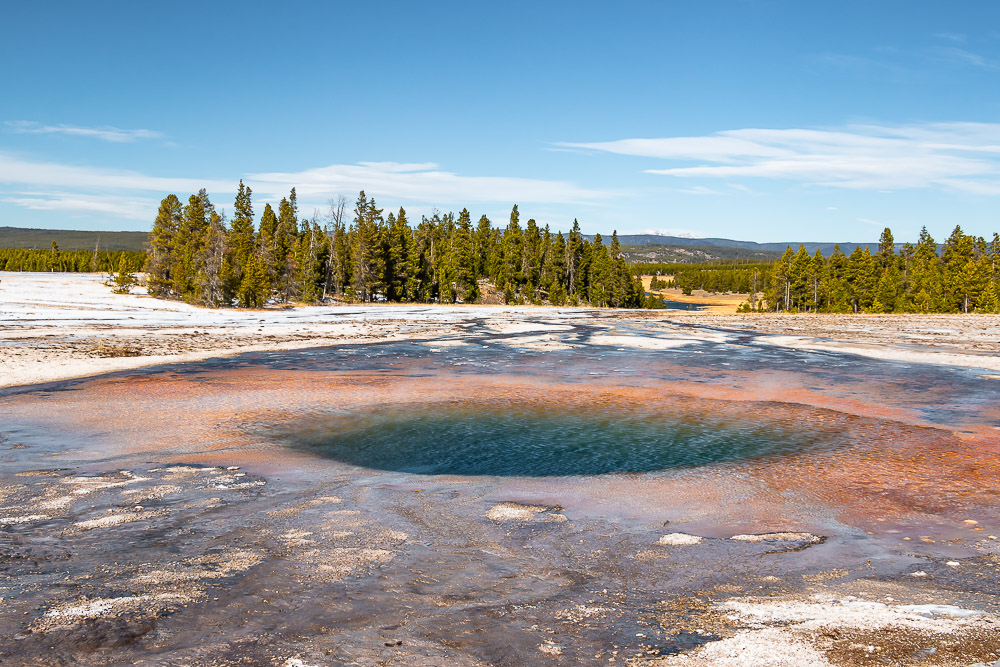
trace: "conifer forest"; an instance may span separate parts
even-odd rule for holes
[[[150,294],[183,299],[208,306],[262,307],[267,302],[318,302],[330,297],[359,302],[477,303],[481,301],[483,284],[489,283],[504,302],[514,304],[587,304],[600,307],[642,307],[647,305],[641,282],[623,260],[616,233],[607,246],[599,236],[592,242],[584,240],[576,222],[567,235],[539,227],[532,218],[522,225],[516,204],[504,229],[497,229],[485,215],[474,224],[468,210],[425,218],[415,225],[408,220],[405,209],[386,214],[361,191],[349,221],[344,200],[332,204],[329,218],[321,225],[318,219],[299,218],[295,189],[281,201],[276,212],[268,203],[256,224],[249,187],[240,183],[230,224],[218,213],[203,189],[184,204],[173,194],[162,200],[151,234],[146,269]]]
[[[735,264],[647,264],[633,266],[636,271],[670,277],[650,287],[679,288],[687,295],[694,291],[746,293],[750,295],[742,311],[860,313],[1000,313],[1000,235],[995,233],[991,241],[965,234],[957,225],[942,246],[923,228],[916,243],[895,244],[890,228],[884,229],[877,249],[873,254],[868,247],[856,247],[848,256],[836,245],[830,256],[824,257],[818,249],[812,256],[801,245],[796,253],[789,247],[774,263],[758,262]]]
[[[626,263],[616,232],[606,244],[599,233],[591,241],[584,237],[576,220],[567,234],[539,226],[533,218],[522,224],[516,204],[505,227],[495,227],[485,214],[474,223],[468,210],[424,217],[414,225],[403,208],[386,214],[362,190],[351,213],[344,197],[332,202],[327,216],[299,217],[295,188],[279,202],[276,212],[268,203],[257,221],[253,210],[251,189],[240,182],[231,221],[217,211],[204,188],[183,203],[173,193],[162,200],[150,233],[147,251],[60,250],[54,241],[51,249],[0,248],[0,271],[146,272],[149,294],[212,307],[261,307],[268,303],[319,303],[330,299],[349,302],[484,303],[575,305],[620,308],[661,308],[664,304],[657,290],[674,288],[689,296],[694,292],[748,294],[741,312],[942,313],[1000,313],[1000,233],[988,240],[963,233],[959,225],[941,245],[923,228],[916,243],[895,243],[891,230],[886,227],[875,250],[860,245],[847,255],[837,245],[829,255],[789,247],[774,261],[726,261],[695,263]],[[651,294],[643,291],[641,275],[652,275]]]

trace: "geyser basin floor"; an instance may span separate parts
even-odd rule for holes
[[[814,660],[957,664],[998,659],[996,536],[998,462],[996,432],[1000,385],[969,370],[890,363],[758,344],[754,337],[715,331],[664,336],[639,328],[563,324],[557,344],[515,331],[477,331],[446,347],[439,341],[274,353],[140,371],[12,393],[0,399],[3,421],[1,634],[0,659],[41,663],[136,664],[341,664],[510,664],[622,662],[636,656],[725,653],[741,642],[762,642],[798,665]],[[406,471],[413,454],[376,461],[326,457],[310,448],[350,429],[366,438],[391,423],[390,441],[405,438],[406,415],[435,415],[471,434],[477,413],[502,432],[505,421],[550,429],[537,449],[566,429],[599,469],[559,468],[557,477],[476,474],[465,455],[434,475]],[[651,453],[661,428],[692,428],[714,456],[636,469],[632,451],[608,458],[616,438],[586,443],[582,431],[621,428]],[[703,537],[697,540],[660,539],[671,532]],[[732,540],[733,535],[803,533]],[[496,449],[476,466],[494,465]],[[906,607],[931,603],[959,608]],[[852,594],[870,604],[852,607]]]
[[[650,472],[750,459],[798,454],[820,447],[832,448],[842,444],[840,434],[827,429],[825,434],[808,424],[793,429],[753,415],[732,415],[727,419],[714,412],[693,412],[689,406],[664,405],[659,401],[605,403],[599,407],[520,398],[512,403],[494,395],[483,400],[457,400],[418,404],[408,403],[383,405],[374,410],[333,411],[308,419],[272,436],[306,450],[359,467],[428,475],[499,476],[537,477]]]

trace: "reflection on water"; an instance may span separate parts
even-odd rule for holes
[[[333,414],[310,420],[301,431],[283,434],[283,438],[339,461],[368,468],[425,474],[520,476],[552,476],[591,475],[618,472],[644,472],[795,453],[832,445],[834,439],[818,430],[806,428],[792,430],[764,420],[720,418],[709,413],[685,414],[619,405],[607,406],[605,410],[585,410],[549,403],[498,405],[490,402],[464,401],[415,405],[383,406],[375,410]]]

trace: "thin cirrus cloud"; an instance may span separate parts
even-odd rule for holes
[[[5,125],[11,128],[15,133],[24,134],[56,134],[92,138],[114,143],[129,143],[143,139],[156,139],[164,136],[161,132],[145,129],[124,129],[108,126],[94,128],[88,127],[73,126],[64,124],[47,125],[34,121],[17,120],[19,121],[5,121]]]
[[[586,189],[565,181],[494,176],[464,176],[441,170],[433,163],[364,162],[356,164],[338,164],[296,172],[250,173],[242,178],[253,189],[255,201],[277,201],[295,186],[303,209],[324,205],[327,200],[338,195],[352,195],[363,189],[370,195],[403,203],[451,206],[487,202],[546,204],[598,204],[615,194],[608,192]],[[152,176],[133,171],[35,161],[0,153],[0,197],[1,201],[30,209],[112,215],[120,218],[141,220],[153,217],[160,199],[170,192],[182,198],[205,187],[217,202],[230,201],[236,190],[237,180],[183,178]]]
[[[99,214],[128,219],[150,219],[155,211],[155,200],[115,195],[92,195],[73,193],[43,192],[25,192],[17,196],[7,197],[0,200],[31,210]]]
[[[959,33],[952,33],[943,32],[939,33],[934,33],[933,36],[939,39],[955,42],[962,43],[966,42],[966,35]]]
[[[965,65],[992,70],[1000,69],[1000,63],[992,59],[965,49],[953,47],[935,49],[932,54],[937,59],[955,64]]]
[[[111,191],[153,191],[179,194],[196,191],[203,186],[212,190],[230,189],[230,181],[149,176],[135,171],[71,165],[49,162],[38,162],[0,153],[0,183],[41,187],[52,187],[64,190],[96,190],[95,194]]]
[[[563,147],[698,164],[646,169],[646,173],[675,177],[738,180],[752,178],[803,182],[811,185],[864,190],[884,190],[932,188],[986,195],[1000,194],[1000,123],[926,123],[909,125],[850,125],[840,129],[765,129],[753,128],[723,131],[711,135],[558,144]]]
[[[464,176],[441,170],[433,163],[362,162],[354,165],[338,164],[293,173],[275,172],[248,174],[247,180],[269,194],[277,194],[295,186],[300,198],[322,199],[336,194],[351,193],[364,189],[367,194],[402,201],[449,204],[467,202],[500,202],[593,204],[612,195],[608,192],[582,188],[566,181],[495,176]]]

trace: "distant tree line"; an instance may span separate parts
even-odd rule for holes
[[[655,282],[651,282],[650,288],[654,290],[673,288],[681,289],[684,294],[691,294],[693,290],[702,290],[715,293],[746,293],[762,291],[768,282],[772,266],[770,262],[735,262],[722,260],[709,263],[645,263],[633,265],[633,269],[643,275],[653,275]]]
[[[884,228],[876,253],[859,247],[847,256],[836,246],[830,257],[824,258],[818,251],[811,257],[801,245],[797,253],[789,249],[773,264],[762,302],[754,302],[753,295],[747,308],[780,311],[896,313],[1000,313],[1000,235],[995,233],[991,241],[965,234],[957,225],[940,250],[931,235],[923,228],[915,245],[906,242],[897,254],[890,228]]]
[[[386,215],[362,190],[349,222],[344,198],[332,203],[326,220],[299,218],[295,188],[274,209],[267,203],[258,223],[254,215],[250,188],[240,182],[231,223],[216,211],[204,189],[189,198],[185,206],[174,194],[163,198],[150,235],[150,249],[146,267],[150,293],[212,306],[259,307],[268,302],[316,302],[335,297],[356,301],[476,303],[484,286],[490,285],[505,303],[637,307],[662,305],[662,300],[645,298],[641,282],[624,261],[616,233],[607,246],[598,235],[592,242],[584,240],[576,220],[567,236],[538,226],[532,218],[522,226],[516,204],[505,229],[496,228],[484,214],[474,226],[468,210],[425,218],[412,226],[403,207]]]
[[[696,289],[717,292],[750,293],[744,311],[867,313],[1000,313],[1000,235],[995,233],[991,241],[966,234],[957,226],[941,247],[923,227],[916,244],[904,243],[897,252],[891,229],[884,229],[876,252],[859,246],[848,256],[837,245],[829,257],[824,257],[818,249],[811,257],[802,245],[797,252],[788,247],[780,258],[769,264],[735,265],[717,264],[647,264],[634,266],[639,271],[671,277],[656,284],[683,289],[687,294]]]
[[[106,251],[96,250],[62,251],[54,241],[50,249],[0,249],[0,271],[70,272],[111,272],[119,268],[122,257],[133,270],[140,270],[146,261],[146,253],[142,251]]]

